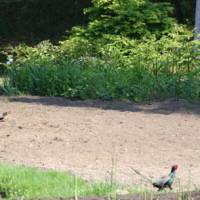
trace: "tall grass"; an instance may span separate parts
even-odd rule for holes
[[[199,75],[199,67],[195,67],[193,70],[186,72],[178,72],[174,73],[169,71],[163,72],[157,71],[156,74],[151,70],[147,69],[140,65],[138,66],[123,68],[118,68],[114,66],[109,66],[100,64],[96,67],[89,64],[78,64],[68,61],[63,64],[51,65],[53,64],[46,64],[42,66],[27,65],[12,69],[9,73],[9,79],[4,84],[5,91],[19,91],[24,94],[47,96],[61,96],[69,98],[92,99],[129,99],[135,101],[151,100],[152,99],[170,97],[178,97],[196,99],[200,99],[200,90],[199,86],[200,82]]]
[[[78,198],[78,196],[88,196],[95,195],[99,196],[102,195],[106,195],[112,191],[112,190],[116,190],[116,184],[115,187],[105,183],[92,183],[85,181],[82,179],[66,172],[58,172],[50,170],[40,170],[35,168],[31,168],[19,166],[14,166],[6,164],[0,163],[0,196],[13,199],[22,198],[28,199],[33,198],[39,198],[46,197],[44,198],[63,197],[74,197]]]

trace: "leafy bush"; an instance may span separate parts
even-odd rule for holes
[[[90,98],[94,99],[98,98],[103,99],[128,99],[136,101],[140,101],[166,97],[182,97],[186,98],[199,99],[200,95],[199,82],[200,63],[199,56],[199,42],[193,40],[192,32],[187,31],[183,26],[177,26],[173,20],[168,16],[169,8],[163,4],[152,3],[147,0],[143,1],[133,0],[119,1],[121,0],[93,0],[94,7],[86,11],[90,14],[90,22],[88,26],[84,28],[77,28],[73,31],[71,36],[56,46],[47,41],[41,43],[34,47],[29,47],[25,45],[21,45],[11,50],[15,61],[9,67],[8,75],[9,79],[4,85],[3,90],[8,93],[22,93],[36,95],[61,96],[72,98],[78,98],[85,99]],[[144,11],[142,16],[137,13]],[[132,13],[129,7],[135,11]],[[130,20],[136,20],[135,24]],[[139,26],[141,22],[145,26]],[[151,29],[155,25],[155,30]],[[117,27],[115,22],[119,24]],[[173,31],[169,32],[173,27]]]
[[[157,37],[163,36],[161,35],[171,32],[176,24],[174,19],[170,15],[172,12],[172,8],[169,3],[153,3],[148,0],[93,0],[93,7],[85,9],[85,13],[89,16],[89,23],[87,27],[83,29],[78,27],[73,28],[73,34],[76,35],[89,38],[98,38],[105,34],[110,34],[119,35],[131,38],[138,39],[145,37],[151,37],[153,34]]]
[[[187,98],[199,99],[200,95],[199,83],[199,71],[200,62],[198,58],[199,54],[198,50],[199,46],[198,42],[192,40],[191,35],[179,30],[179,34],[175,33],[164,36],[159,40],[152,38],[144,41],[132,40],[121,36],[105,35],[101,41],[102,47],[98,40],[96,47],[87,40],[81,42],[88,42],[89,46],[78,46],[74,43],[73,47],[69,48],[71,40],[63,42],[60,46],[53,46],[48,42],[44,42],[36,47],[31,47],[23,46],[14,49],[16,57],[15,62],[11,67],[9,73],[9,81],[6,85],[26,94],[54,96],[62,96],[70,98],[78,98],[85,99],[90,98],[94,99],[98,98],[103,99],[130,99],[136,101],[148,100],[157,98],[177,96]],[[94,46],[95,52],[90,51]]]

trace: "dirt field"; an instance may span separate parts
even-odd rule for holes
[[[112,158],[114,154],[116,158],[115,164],[117,181],[123,184],[145,184],[145,181],[131,170],[131,166],[148,176],[157,177],[168,173],[169,169],[172,164],[178,164],[180,168],[177,175],[178,177],[175,187],[184,186],[196,187],[200,186],[200,108],[199,104],[190,104],[182,100],[170,100],[145,104],[135,104],[128,102],[123,102],[115,101],[111,102],[97,101],[72,101],[61,98],[21,97],[14,98],[0,97],[0,113],[6,111],[10,112],[4,122],[0,122],[0,160],[11,163],[15,163],[44,168],[49,168],[61,170],[70,171],[89,180],[105,180],[110,178],[110,172],[112,168]]]

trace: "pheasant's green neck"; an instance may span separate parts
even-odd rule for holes
[[[174,171],[172,173],[171,171],[169,175],[171,178],[175,178],[176,174],[176,172]]]

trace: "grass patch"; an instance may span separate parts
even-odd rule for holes
[[[88,182],[67,172],[61,172],[50,170],[44,170],[31,167],[26,167],[6,164],[4,163],[0,163],[0,198],[11,199],[32,199],[55,198],[63,198],[72,197],[78,200],[78,197],[93,196],[104,196],[108,199],[116,199],[116,194],[123,194],[125,190],[130,194],[135,194],[133,198],[138,197],[135,199],[151,199],[155,197],[169,196],[169,199],[192,200],[192,194],[195,198],[200,195],[199,193],[178,191],[177,193],[166,193],[164,192],[158,193],[143,187],[120,186],[114,183],[112,185],[108,183],[94,183]]]
[[[112,192],[118,188],[115,184],[114,186],[106,183],[91,183],[84,180],[69,173],[65,172],[58,172],[51,170],[42,170],[34,168],[18,166],[14,166],[6,164],[0,163],[0,193],[1,197],[10,199],[23,198],[43,198],[66,197],[83,196],[98,195],[96,196],[106,195]]]

